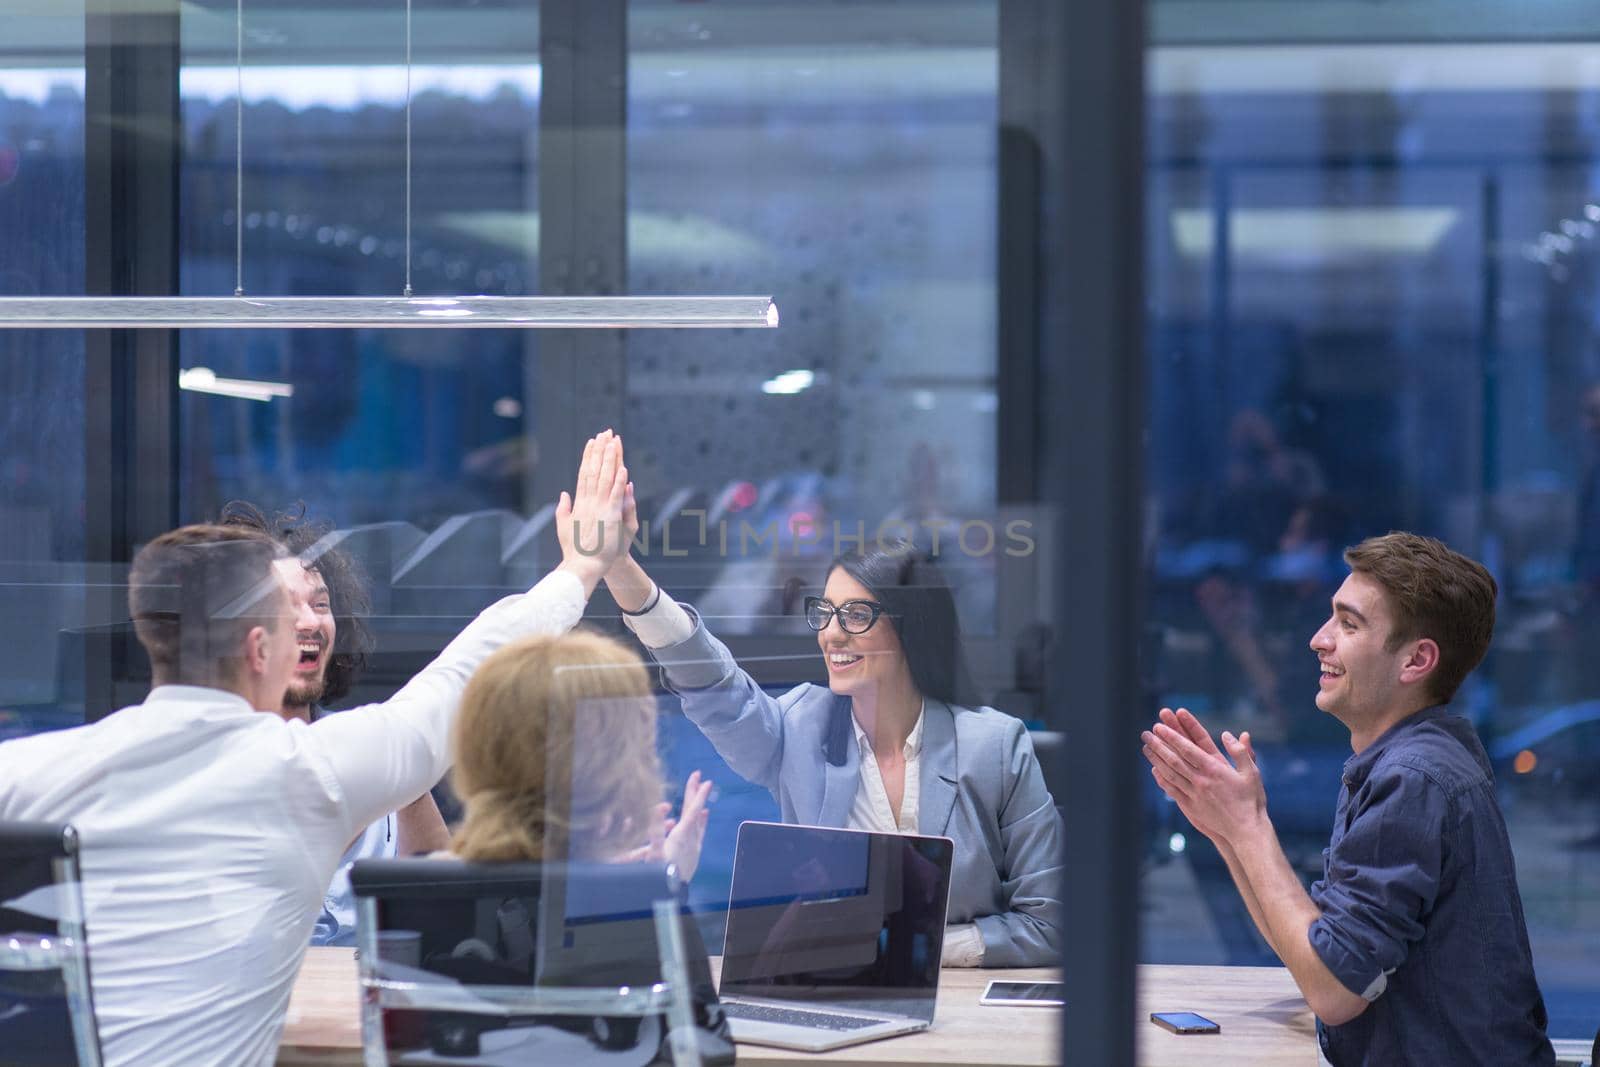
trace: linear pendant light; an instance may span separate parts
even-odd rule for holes
[[[0,297],[0,328],[118,329],[123,328],[677,328],[776,328],[779,311],[769,296],[523,297],[483,296],[445,297]]]
[[[778,309],[770,296],[414,296],[411,284],[411,5],[406,1],[405,196],[405,273],[403,295],[391,297],[246,296],[243,283],[243,0],[236,0],[236,88],[235,291],[232,297],[126,296],[0,297],[0,329],[263,328],[773,328],[779,324]]]

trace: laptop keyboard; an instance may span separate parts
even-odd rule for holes
[[[764,1005],[724,1002],[722,1006],[725,1014],[729,1017],[754,1021],[787,1024],[816,1029],[844,1032],[879,1025],[883,1020],[833,1014],[815,1011],[772,1007]]]

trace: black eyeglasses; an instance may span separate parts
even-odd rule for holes
[[[830,619],[837,617],[841,628],[847,633],[860,635],[870,630],[884,612],[883,607],[877,602],[866,600],[850,600],[836,607],[822,597],[808,595],[804,602],[806,622],[811,629],[820,632],[828,626]]]

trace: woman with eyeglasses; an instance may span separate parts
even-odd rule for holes
[[[995,709],[968,706],[957,616],[951,592],[933,562],[905,543],[842,555],[831,566],[822,596],[806,598],[806,617],[827,663],[828,685],[803,684],[774,699],[753,681],[693,610],[665,596],[636,560],[625,553],[605,576],[609,590],[688,714],[734,771],[771,791],[788,823],[949,836],[956,845],[943,962],[948,966],[1050,966],[1060,961],[1062,827],[1023,723]],[[625,506],[636,529],[631,485]]]

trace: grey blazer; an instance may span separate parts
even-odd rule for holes
[[[1063,830],[1022,721],[992,708],[971,709],[926,699],[920,776],[919,833],[951,837],[955,845],[948,922],[975,922],[983,939],[985,967],[1053,966],[1061,960]],[[787,823],[844,827],[860,780],[849,699],[818,685],[803,684],[775,699],[761,689],[686,605],[695,623],[694,633],[680,644],[649,650],[687,714],[736,773],[772,792]]]

